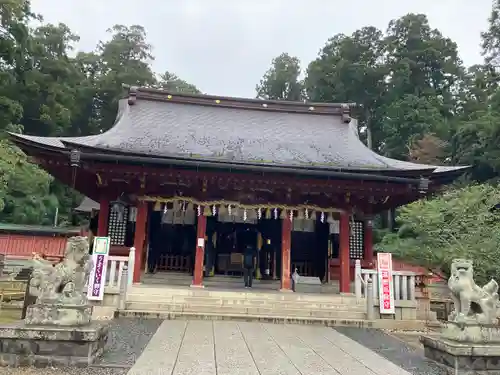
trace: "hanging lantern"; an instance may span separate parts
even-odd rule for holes
[[[321,212],[320,219],[321,223],[324,223],[325,219],[325,215],[324,212]]]
[[[335,222],[333,215],[333,213],[329,213],[331,214],[328,214],[327,223],[332,224]]]
[[[256,220],[257,218],[257,211],[254,209],[250,209],[248,210],[248,214],[247,216],[248,220]]]
[[[274,210],[274,219],[278,219],[278,210],[276,207]]]
[[[176,212],[180,211],[181,209],[181,202],[177,200],[176,199],[173,203],[173,211]]]
[[[219,216],[225,216],[227,213],[227,208],[223,203],[221,206],[220,204],[219,211]]]
[[[161,203],[158,201],[156,201],[153,208],[154,211],[161,211]]]
[[[197,216],[200,216],[201,214],[201,206],[199,205],[197,205]]]

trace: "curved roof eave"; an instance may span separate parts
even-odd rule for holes
[[[191,103],[171,103],[167,100],[159,100],[158,95],[165,97],[165,93],[150,89],[138,89],[149,95],[157,95],[151,99],[121,99],[114,125],[106,132],[96,135],[77,137],[41,137],[10,133],[9,136],[18,142],[55,151],[67,151],[75,147],[90,152],[134,156],[144,160],[151,157],[151,162],[162,160],[162,164],[170,162],[206,162],[228,167],[249,166],[257,168],[273,166],[282,169],[352,172],[368,174],[411,176],[426,176],[456,173],[470,167],[445,167],[413,163],[384,157],[369,149],[359,138],[357,130],[357,121],[349,117],[346,124],[344,114],[288,113],[282,109],[268,112],[260,108],[258,112],[253,108],[220,108],[214,105],[195,106]],[[271,138],[276,143],[283,142],[283,146],[268,142],[266,130],[278,126],[284,127],[283,137]],[[233,133],[228,136],[222,131],[205,130],[205,126],[221,120],[216,117],[223,116],[222,130]],[[236,140],[243,139],[243,143],[238,144],[234,155],[227,151]],[[246,138],[240,137],[238,125],[246,125]],[[266,160],[258,155],[267,156],[281,152],[277,159]],[[331,110],[344,110],[344,104],[330,106]],[[305,103],[287,103],[291,106],[307,107]],[[189,141],[192,136],[195,142],[185,147],[182,141]],[[137,139],[143,143],[140,148],[133,147]],[[193,96],[198,100],[202,97],[205,101],[212,96]],[[159,153],[154,142],[158,142],[163,151]],[[255,131],[252,127],[258,125],[264,134],[260,135],[258,127]],[[309,132],[304,132],[302,125],[309,126]],[[225,150],[225,154],[218,154],[218,148]],[[193,127],[192,123],[197,121],[201,125]],[[256,101],[248,99],[254,107]],[[289,132],[294,133],[284,140]],[[269,152],[265,147],[274,147]],[[202,150],[200,155],[193,151]],[[179,137],[176,131],[184,134]],[[275,121],[285,121],[280,124]],[[238,99],[227,98],[234,101]]]

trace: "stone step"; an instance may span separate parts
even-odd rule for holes
[[[203,305],[164,304],[154,303],[127,303],[127,310],[138,311],[153,311],[176,312],[180,313],[185,312],[193,313],[230,314],[273,316],[308,317],[331,318],[359,319],[363,319],[367,316],[364,311],[354,311],[347,309],[315,309],[293,308],[248,307],[242,306],[225,306]]]
[[[360,318],[330,317],[297,316],[275,315],[271,316],[267,314],[245,314],[230,312],[232,313],[206,312],[174,312],[160,311],[124,310],[116,312],[116,317],[138,318],[149,319],[167,319],[171,320],[178,319],[191,319],[216,320],[250,321],[279,324],[300,324],[330,326],[346,326],[372,328],[377,321],[368,321]]]
[[[355,296],[351,294],[342,295],[334,294],[323,294],[283,292],[260,291],[252,292],[244,290],[240,291],[210,290],[212,289],[177,288],[153,287],[151,286],[143,287],[135,285],[128,290],[127,295],[131,298],[153,297],[154,298],[169,298],[186,296],[187,297],[212,297],[224,299],[268,300],[285,301],[303,301],[314,302],[337,303],[356,303],[358,302]]]
[[[226,320],[235,321],[252,321],[265,323],[284,324],[298,324],[317,325],[334,327],[335,326],[346,326],[362,328],[370,328],[396,330],[417,331],[421,331],[425,329],[427,322],[420,320],[403,320],[381,319],[371,321],[363,319],[353,319],[347,318],[343,319],[331,318],[303,317],[272,316],[228,313],[229,314],[215,313],[201,313],[177,312],[126,310],[116,311],[115,317],[139,318],[148,319],[167,319],[171,320],[178,319]]]
[[[254,299],[230,298],[204,297],[195,297],[173,296],[168,298],[164,297],[159,297],[139,295],[127,295],[127,302],[134,303],[149,303],[172,304],[206,305],[221,306],[231,306],[282,308],[328,309],[347,309],[365,311],[365,305],[351,301],[345,302],[340,301],[324,302],[294,301],[281,301],[261,299],[261,300]]]

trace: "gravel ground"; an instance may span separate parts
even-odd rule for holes
[[[446,370],[435,363],[425,358],[422,350],[403,341],[402,340],[375,329],[366,329],[347,327],[337,327],[336,330],[355,341],[372,350],[388,360],[399,366],[409,372],[415,375],[447,375]]]
[[[103,356],[96,362],[95,366],[110,367],[117,367],[130,368],[139,357],[162,322],[160,319],[135,319],[120,318],[112,320],[109,335],[107,349]],[[104,371],[102,374],[106,374]]]

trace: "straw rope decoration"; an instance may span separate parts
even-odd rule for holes
[[[187,197],[177,196],[167,198],[156,196],[143,196],[138,198],[141,201],[150,202],[154,202],[155,206],[164,204],[165,210],[167,204],[172,203],[181,207],[187,207],[196,208],[198,216],[202,214],[205,216],[209,216],[226,213],[237,216],[240,212],[246,217],[250,211],[253,219],[254,213],[257,218],[264,216],[267,219],[289,218],[292,219],[295,211],[298,211],[298,218],[315,219],[316,213],[320,213],[323,222],[326,217],[330,217],[332,213],[340,213],[345,211],[340,209],[319,207],[315,205],[306,205],[290,206],[279,204],[261,204],[253,205],[241,204],[238,202],[221,200],[211,201],[202,201]]]

